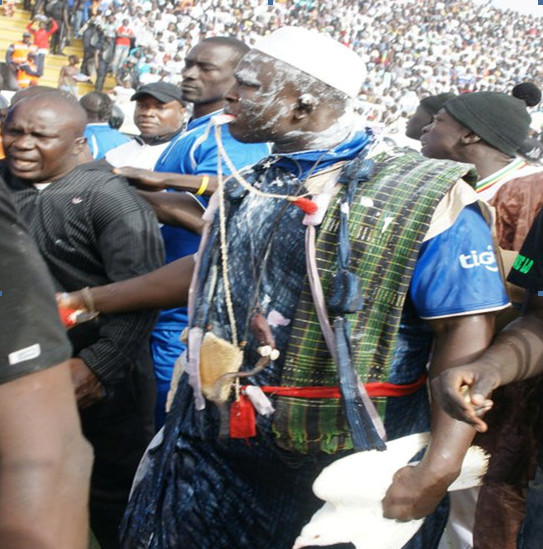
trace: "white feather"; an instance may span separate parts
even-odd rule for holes
[[[384,518],[381,503],[396,471],[407,464],[429,441],[429,433],[420,433],[391,441],[384,452],[375,451],[359,452],[338,460],[323,470],[313,485],[313,491],[318,497],[326,502],[313,516],[311,520],[303,529],[292,549],[300,549],[307,546],[321,546],[352,542],[357,549],[400,549],[415,534],[422,524],[423,520],[417,520],[402,522]],[[471,447],[467,453],[458,479],[450,485],[449,490],[458,490],[478,485],[487,468],[488,455],[478,447]]]

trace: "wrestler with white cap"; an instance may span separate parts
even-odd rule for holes
[[[307,148],[330,148],[344,140],[352,129],[354,118],[351,99],[357,96],[366,73],[365,65],[360,57],[353,51],[326,35],[296,27],[283,27],[260,41],[239,63],[235,73],[239,98],[226,94],[229,105],[225,111],[237,117],[230,125],[230,130],[237,139],[248,142],[269,141],[274,142],[274,151],[281,152],[303,150]],[[278,125],[280,118],[284,120]]]
[[[492,312],[508,304],[499,274],[493,267],[492,237],[468,184],[459,180],[470,168],[453,162],[423,158],[415,152],[364,160],[373,139],[368,132],[354,132],[351,105],[364,78],[364,65],[355,53],[326,35],[287,26],[266,37],[241,60],[235,71],[236,83],[226,95],[231,134],[245,142],[272,141],[271,156],[220,184],[206,214],[208,224],[197,258],[189,302],[188,353],[181,359],[184,369],[166,425],[142,465],[122,529],[122,545],[125,549],[182,547],[188,549],[290,549],[303,525],[320,505],[311,492],[312,482],[326,464],[354,450],[385,449],[384,440],[433,429],[433,441],[420,464],[399,471],[384,501],[385,515],[401,520],[424,517],[436,508],[457,473],[475,431],[430,407],[425,381],[429,360],[431,376],[482,351],[492,336]],[[187,293],[184,280],[176,279],[183,295],[171,296],[173,264],[147,278],[93,290],[95,308],[107,312],[123,306],[183,303]],[[441,522],[429,519],[408,547],[433,548],[441,537]],[[470,266],[471,253],[480,249],[489,264],[463,269],[459,256]],[[177,271],[186,274],[190,265],[184,260]]]

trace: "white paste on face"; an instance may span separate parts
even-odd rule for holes
[[[332,148],[346,139],[353,129],[354,121],[354,112],[349,104],[343,114],[328,128],[319,132],[304,132],[297,130],[290,132],[285,136],[287,139],[303,137],[306,142],[306,149],[323,149]]]
[[[282,102],[277,102],[276,99],[282,89],[281,85],[284,80],[274,71],[273,79],[272,77],[266,89],[262,83],[260,73],[263,61],[268,61],[267,56],[255,51],[251,51],[243,57],[243,66],[235,73],[237,78],[244,84],[258,86],[258,90],[254,99],[242,98],[239,102],[248,130],[269,131],[273,130],[277,122],[280,118],[288,115],[290,111],[290,107]],[[277,112],[266,121],[262,121],[263,114],[274,105],[277,107]],[[276,64],[272,58],[268,58],[272,61],[274,69]]]
[[[257,51],[250,51],[243,59],[241,68],[236,71],[236,76],[243,84],[258,86],[254,99],[242,98],[239,102],[245,126],[249,132],[266,133],[273,137],[278,122],[283,118],[288,117],[295,105],[290,105],[283,101],[277,99],[287,83],[291,85],[301,93],[300,100],[318,105],[319,100],[324,102],[331,89],[325,84],[312,78],[311,87],[314,93],[304,92],[303,88],[308,85],[308,76],[298,69],[280,61],[276,60]],[[333,124],[324,130],[316,132],[295,130],[280,136],[280,141],[283,147],[290,142],[303,142],[303,149],[329,149],[346,139],[352,130],[355,118],[354,114],[353,101],[349,99],[346,103],[343,114],[337,118]],[[265,86],[262,82],[262,71],[263,63],[270,63],[270,72],[272,76]]]

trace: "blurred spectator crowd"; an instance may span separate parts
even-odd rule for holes
[[[180,83],[185,54],[200,40],[211,36],[232,35],[251,45],[260,37],[283,25],[297,25],[325,31],[361,54],[367,62],[368,74],[359,99],[359,111],[371,122],[388,126],[413,113],[422,97],[443,92],[490,91],[508,91],[517,83],[528,80],[538,83],[542,80],[543,64],[539,45],[543,29],[543,18],[495,9],[490,3],[466,0],[338,0],[332,3],[309,0],[276,0],[271,7],[263,0],[36,0],[32,16],[51,13],[51,3],[61,15],[59,36],[82,38],[84,46],[81,73],[91,76],[97,90],[102,90],[108,73],[114,75],[117,86],[115,92],[117,102],[127,101],[138,86],[161,80],[175,84]],[[67,21],[69,29],[62,31],[63,20]]]

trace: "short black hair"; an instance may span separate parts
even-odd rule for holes
[[[113,103],[111,99],[107,94],[97,91],[93,91],[83,96],[80,100],[81,105],[87,113],[89,121],[98,121],[107,122],[111,116]]]
[[[243,42],[233,37],[229,36],[217,36],[204,39],[201,43],[208,43],[220,45],[230,48],[236,55],[238,61],[250,50],[249,46]]]

